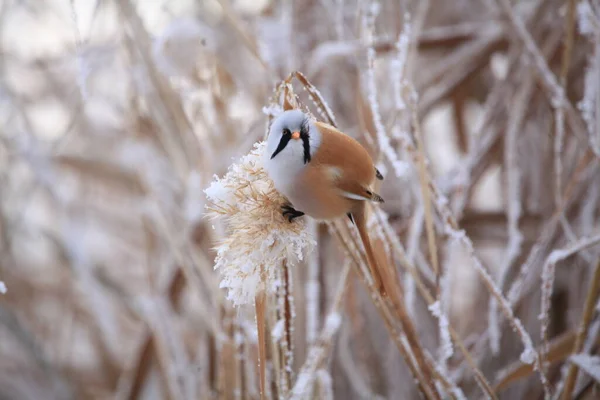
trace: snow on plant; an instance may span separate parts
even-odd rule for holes
[[[588,65],[586,69],[584,89],[584,95],[578,105],[584,119],[588,128],[589,138],[592,150],[594,150],[596,154],[600,154],[600,81],[598,78],[600,71],[600,11],[599,7],[594,7],[587,1],[583,1],[578,5],[579,23],[579,29],[582,34],[589,37],[594,43],[594,48],[588,59]]]
[[[452,342],[449,330],[449,322],[447,316],[443,312],[441,304],[438,300],[428,307],[431,313],[439,320],[440,340],[441,343],[440,348],[440,357],[444,365],[450,357],[452,357],[453,353],[453,349]]]
[[[228,298],[236,305],[250,304],[254,301],[256,293],[263,289],[269,294],[274,294],[280,284],[276,272],[285,260],[291,267],[303,259],[304,253],[314,246],[315,242],[310,234],[305,219],[298,219],[291,223],[282,216],[281,209],[286,200],[276,189],[263,166],[262,157],[266,142],[256,143],[251,152],[240,159],[238,163],[233,164],[223,178],[216,178],[204,191],[207,197],[207,217],[222,217],[226,223],[227,235],[216,248],[215,269],[220,272],[221,280],[220,287],[228,290]]]

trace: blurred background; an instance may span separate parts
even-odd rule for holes
[[[213,270],[214,246],[224,234],[218,223],[204,219],[204,188],[265,135],[274,87],[295,70],[301,71],[319,91],[335,115],[338,127],[367,146],[386,178],[381,189],[385,219],[424,286],[397,263],[403,299],[424,348],[468,399],[486,398],[468,364],[476,365],[499,399],[535,399],[560,395],[571,365],[579,366],[571,398],[597,398],[599,320],[596,308],[598,290],[592,286],[599,260],[600,140],[600,2],[544,0],[379,0],[2,0],[0,6],[0,279],[4,293],[0,295],[0,399],[260,399],[256,361],[256,329],[253,309],[234,308],[219,287],[219,272]],[[361,282],[351,273],[340,310],[341,321],[317,371],[308,399],[420,399],[416,384]],[[324,227],[313,226],[319,244],[314,254],[294,271],[293,363],[288,378],[293,385],[317,338],[334,300],[345,254]],[[435,295],[471,360],[455,348],[452,357],[442,356],[444,330],[427,306],[423,290]],[[433,211],[426,205],[415,157],[420,139],[432,177]],[[427,238],[426,217],[432,213],[442,278],[438,292]],[[534,372],[524,337],[529,337],[545,363]],[[271,371],[268,398],[289,398]],[[295,93],[323,120],[296,80]],[[496,286],[514,318],[489,295]],[[443,209],[450,211],[458,229],[452,230]],[[522,322],[525,334],[514,331],[514,321]],[[440,389],[440,398],[461,398]],[[486,270],[495,287],[481,279]]]

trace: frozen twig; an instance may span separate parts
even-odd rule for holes
[[[520,17],[516,15],[509,0],[496,0],[500,7],[507,16],[511,24],[516,31],[525,48],[533,60],[533,64],[538,72],[542,83],[547,92],[553,108],[564,108],[566,117],[568,119],[574,133],[581,137],[585,137],[584,130],[579,116],[566,96],[563,88],[555,75],[550,68],[543,54]],[[560,147],[560,143],[556,143],[556,147]],[[555,151],[560,149],[555,147]]]
[[[572,363],[584,371],[593,378],[596,382],[600,383],[600,357],[586,354],[574,354],[570,359]]]
[[[563,165],[562,160],[563,146],[565,131],[565,109],[564,104],[565,100],[556,105],[555,110],[555,124],[556,128],[554,146],[554,160],[556,180],[554,195],[556,207],[560,207],[560,202],[562,199],[562,185]],[[574,39],[575,17],[575,10],[576,0],[568,0],[567,13],[565,17],[565,27],[566,37],[562,55],[560,75],[560,83],[563,95],[568,90],[568,74],[571,61],[572,50]]]
[[[319,335],[319,340],[309,350],[304,364],[300,370],[296,381],[291,391],[291,399],[307,399],[311,398],[312,390],[317,373],[329,351],[331,347],[333,338],[341,326],[341,317],[339,313],[342,302],[347,285],[347,280],[350,273],[350,264],[347,264],[343,271],[336,290],[335,299],[332,307],[326,318],[324,325]]]
[[[401,263],[411,275],[421,295],[429,306],[433,305],[435,300],[427,288],[426,288],[417,272],[416,268],[407,260],[406,256],[401,244],[393,233],[387,221],[382,217],[381,212],[377,212],[378,222],[382,225],[387,241],[389,242],[395,256],[399,259]],[[450,324],[448,328],[450,335],[456,346],[463,355],[473,373],[478,384],[486,396],[493,399],[497,399],[489,383],[477,366],[462,340]]]
[[[375,60],[374,39],[374,28],[375,20],[379,11],[379,6],[377,2],[373,2],[371,7],[364,11],[362,19],[362,25],[365,36],[365,40],[368,45],[367,52],[367,60],[366,81],[368,102],[372,116],[378,143],[380,150],[391,165],[397,177],[401,178],[405,176],[407,171],[407,167],[405,163],[401,161],[391,145],[390,139],[386,131],[381,114],[376,83],[374,65]],[[396,107],[402,107],[401,98],[401,94],[396,94]],[[402,78],[398,77],[398,82],[402,82]]]
[[[579,31],[593,41],[593,51],[589,58],[587,69],[585,76],[584,92],[583,97],[578,105],[582,113],[583,118],[587,125],[590,146],[596,155],[600,157],[600,79],[597,78],[600,74],[600,11],[597,6],[595,11],[590,2],[586,0],[579,3],[577,8],[579,20]]]
[[[600,294],[600,261],[597,261],[590,280],[583,313],[579,327],[577,331],[576,339],[572,350],[572,354],[577,354],[581,352],[587,335],[598,298]],[[570,399],[577,379],[578,369],[578,364],[573,362],[569,367],[565,381],[561,398],[565,400]]]
[[[529,79],[521,88],[516,96],[516,114],[512,115],[507,128],[504,153],[504,163],[506,170],[507,215],[508,223],[508,243],[505,250],[504,260],[500,267],[500,273],[498,281],[499,290],[502,290],[510,269],[520,253],[523,240],[523,236],[519,228],[519,221],[522,212],[521,199],[521,175],[517,156],[518,148],[517,144],[518,138],[518,133],[521,128],[527,104],[531,98],[532,83]],[[498,305],[496,299],[491,297],[489,307],[489,321],[490,343],[491,350],[495,354],[499,353],[500,329],[497,311]]]
[[[542,295],[540,311],[541,329],[541,336],[547,348],[547,331],[549,324],[549,317],[550,304],[552,295],[555,276],[555,270],[557,263],[589,247],[597,245],[600,241],[600,235],[596,235],[591,237],[581,239],[567,248],[554,250],[547,257],[543,267],[542,276]]]
[[[314,251],[309,254],[307,262],[308,275],[306,284],[305,285],[306,307],[306,334],[307,342],[310,346],[316,340],[319,322],[320,310],[319,304],[320,300],[319,272],[320,273],[319,251]],[[316,222],[312,221],[309,224],[309,228],[313,237],[318,238],[318,226]]]

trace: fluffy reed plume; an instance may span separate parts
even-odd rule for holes
[[[216,248],[215,268],[221,275],[220,287],[227,289],[228,294],[227,298],[235,305],[252,304],[257,293],[263,290],[269,295],[273,295],[283,283],[279,279],[278,271],[284,263],[293,268],[315,244],[307,228],[306,218],[291,223],[282,216],[281,210],[286,200],[274,187],[263,166],[263,157],[266,142],[256,143],[250,153],[231,166],[223,178],[216,178],[205,191],[209,203],[206,206],[209,217],[222,217],[226,222],[226,236]]]

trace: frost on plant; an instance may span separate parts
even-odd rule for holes
[[[271,332],[271,337],[272,335],[273,340],[277,341],[281,340],[284,334],[285,324],[285,320],[283,319],[279,319],[276,323]]]
[[[598,23],[599,18],[595,14],[594,10],[592,6],[588,0],[580,2],[577,6],[578,20],[579,30],[581,34],[588,35],[592,35],[597,32],[600,27]]]
[[[392,82],[394,89],[394,102],[397,110],[402,110],[406,109],[406,105],[402,97],[403,87],[407,84],[405,75],[405,71],[412,37],[412,33],[410,19],[410,15],[407,13],[404,18],[404,26],[403,30],[399,36],[396,44],[397,54],[390,64],[390,69],[392,73]]]
[[[584,1],[578,4],[579,24],[579,32],[589,37],[595,42],[594,48],[588,59],[588,63],[585,75],[584,92],[583,97],[578,105],[587,126],[590,137],[590,142],[592,149],[596,154],[600,154],[600,127],[599,123],[600,113],[600,79],[598,78],[600,71],[600,10],[594,10],[588,1]]]
[[[441,357],[445,363],[453,354],[453,349],[452,342],[449,330],[449,322],[446,316],[442,311],[441,305],[439,301],[436,301],[428,307],[431,313],[439,320],[440,340],[441,344],[440,349]]]
[[[281,216],[281,207],[286,200],[275,188],[263,167],[262,157],[266,143],[262,142],[255,145],[252,151],[230,167],[223,178],[216,178],[204,191],[207,197],[207,217],[222,217],[226,223],[226,236],[216,248],[215,269],[220,272],[221,280],[220,287],[228,289],[228,298],[236,305],[251,304],[258,290],[263,289],[269,294],[275,293],[280,283],[277,278],[276,270],[285,262],[291,267],[303,259],[303,253],[309,250],[315,243],[308,230],[305,219],[297,219],[291,223]]]
[[[600,357],[586,354],[575,354],[570,357],[571,361],[591,376],[597,381],[600,381]]]
[[[367,52],[367,59],[368,67],[365,76],[368,102],[373,116],[373,122],[377,136],[377,139],[382,152],[391,164],[397,177],[403,178],[407,175],[408,169],[407,164],[399,159],[392,146],[382,119],[378,100],[378,96],[374,66],[375,59],[374,38],[374,26],[376,17],[379,11],[379,4],[374,2],[364,15],[362,22],[364,29],[367,34],[366,41],[368,45]],[[393,68],[397,69],[401,67],[402,61],[402,36],[398,42],[399,50],[399,55]],[[402,108],[403,103],[401,99],[397,98],[395,102],[402,102],[397,104],[397,108]]]

